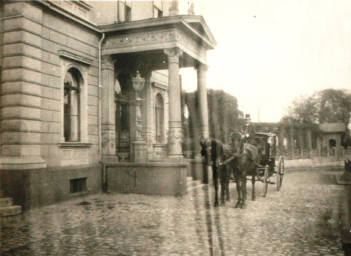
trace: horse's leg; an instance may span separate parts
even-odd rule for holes
[[[242,194],[242,199],[241,208],[244,208],[246,200],[246,191],[247,193],[246,189],[247,179],[246,175],[247,171],[245,171],[247,170],[243,171],[241,176],[242,182],[242,188],[241,186]]]
[[[217,207],[219,205],[218,200],[218,174],[217,169],[215,163],[212,167],[213,171],[213,179],[215,190],[215,202],[214,206]]]
[[[226,178],[225,182],[226,186],[225,185],[226,189],[226,192],[227,196],[226,200],[229,201],[230,201],[230,194],[229,187],[231,175],[231,169],[228,167],[226,167]]]
[[[225,206],[225,194],[226,186],[224,178],[223,180],[223,175],[220,179],[221,187],[221,199],[220,197],[221,202],[220,204],[224,206]]]
[[[254,169],[252,176],[252,201],[255,201],[256,197],[255,196],[255,184],[256,176],[256,172]]]
[[[241,202],[242,195],[241,194],[241,178],[239,173],[238,172],[234,172],[234,175],[236,183],[236,188],[238,196],[237,202],[235,206],[235,208],[239,207]]]

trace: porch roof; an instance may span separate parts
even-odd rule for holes
[[[185,53],[182,57],[184,66],[193,66],[196,62],[200,62],[206,64],[206,51],[214,48],[216,44],[215,39],[202,16],[192,15],[181,15],[177,16],[172,16],[127,22],[101,26],[99,27],[101,31],[107,35],[102,50],[102,55],[121,54],[143,52],[156,52],[158,55],[160,50],[176,47],[180,48]]]

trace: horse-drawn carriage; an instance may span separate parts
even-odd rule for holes
[[[284,158],[280,156],[276,164],[277,153],[276,149],[277,139],[275,134],[267,133],[256,133],[252,136],[246,137],[238,132],[233,134],[231,146],[225,145],[216,139],[208,138],[200,142],[202,148],[201,153],[205,158],[207,164],[212,166],[215,191],[215,206],[219,205],[218,194],[218,180],[220,181],[221,187],[221,204],[225,205],[225,197],[229,201],[229,183],[232,176],[236,183],[238,195],[238,200],[236,207],[244,208],[246,198],[246,186],[247,176],[251,176],[252,186],[252,200],[255,200],[255,181],[258,180],[264,182],[264,191],[263,196],[266,196],[268,189],[268,183],[274,183],[270,180],[275,174],[277,189],[279,191],[281,187],[284,174]]]
[[[269,133],[255,133],[251,139],[256,146],[257,144],[258,153],[259,157],[259,161],[256,174],[257,178],[264,183],[264,189],[263,196],[266,196],[268,189],[268,184],[275,184],[270,180],[275,174],[276,178],[276,183],[277,191],[279,191],[282,185],[283,178],[284,174],[284,156],[278,156],[276,148],[277,146],[277,139],[275,134]]]

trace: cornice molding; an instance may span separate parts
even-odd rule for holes
[[[66,51],[68,50],[59,50],[58,53],[61,57],[64,57],[81,63],[84,64],[91,66],[94,60],[83,56],[72,52]]]

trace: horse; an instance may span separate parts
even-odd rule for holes
[[[236,183],[236,187],[238,195],[238,200],[236,204],[235,208],[244,208],[246,200],[246,192],[247,174],[252,175],[252,198],[253,202],[256,198],[255,193],[255,182],[257,174],[257,167],[259,167],[259,152],[258,148],[255,144],[251,144],[248,138],[243,138],[245,137],[241,136],[241,141],[239,149],[233,155],[233,156],[224,161],[222,164],[226,166],[227,169],[232,169],[233,173]]]
[[[232,156],[232,151],[230,147],[224,144],[218,140],[212,138],[208,138],[200,141],[201,148],[201,155],[205,158],[205,162],[208,166],[212,165],[213,179],[215,190],[215,201],[214,205],[215,207],[219,206],[218,195],[218,179],[220,180],[221,188],[221,205],[225,206],[225,198],[228,202],[230,199],[229,186],[232,170],[226,165],[221,164]]]

